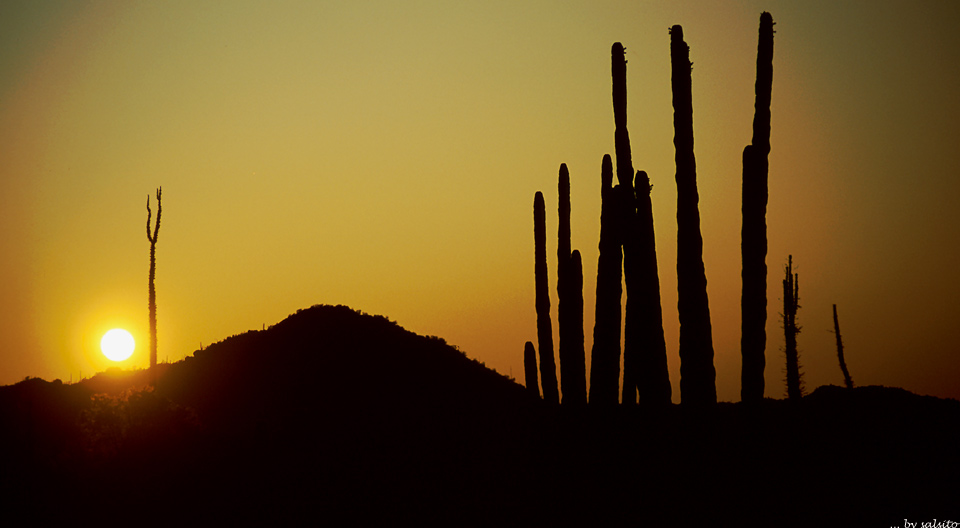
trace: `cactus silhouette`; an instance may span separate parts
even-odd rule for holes
[[[662,323],[662,313],[651,196],[652,186],[645,171],[637,171],[635,183],[635,201],[636,207],[635,238],[638,255],[639,280],[634,292],[640,299],[633,305],[640,307],[634,323],[640,338],[639,349],[634,356],[636,367],[634,378],[636,382],[640,405],[645,407],[670,405],[672,396],[672,388],[669,380],[664,333]],[[630,307],[630,286],[628,281],[628,297],[627,316],[629,321]]]
[[[681,26],[675,24],[670,31],[671,43],[672,82],[676,155],[677,211],[678,234],[677,245],[678,308],[680,324],[679,350],[681,361],[681,403],[700,407],[715,404],[717,399],[711,324],[702,251],[694,150],[691,72],[692,65],[689,59],[689,47],[684,41]]]
[[[565,341],[571,339],[569,335],[571,314],[567,294],[569,278],[566,271],[570,263],[571,249],[571,230],[570,219],[571,213],[569,172],[565,164],[561,164],[559,169],[558,184],[558,212],[559,216],[558,229],[557,270],[558,320],[559,349],[561,394],[564,382],[563,377],[564,369]]]
[[[792,255],[789,255],[783,282],[783,300],[784,304],[783,325],[785,336],[786,376],[788,400],[799,400],[803,395],[802,375],[799,363],[799,355],[797,345],[797,335],[800,331],[800,327],[796,323],[796,315],[799,307],[798,298],[798,274],[793,273],[792,262]]]
[[[619,233],[620,219],[617,214],[621,204],[618,199],[619,187],[615,189],[612,185],[613,171],[611,157],[604,154],[601,167],[601,207],[599,252],[597,277],[595,319],[591,357],[590,386],[589,403],[600,405],[616,405],[619,399],[621,320],[622,274],[622,251]]]
[[[535,289],[537,320],[538,345],[540,357],[540,375],[543,397],[546,402],[554,404],[559,404],[559,397],[555,363],[550,305],[547,258],[546,260],[546,240],[545,205],[542,193],[538,191],[535,195],[534,206],[535,271]]]
[[[623,250],[623,267],[627,293],[624,330],[623,373],[622,400],[624,404],[636,404],[640,394],[640,403],[646,406],[669,404],[671,399],[671,389],[666,363],[666,353],[662,322],[658,272],[649,182],[645,173],[638,171],[637,193],[634,189],[634,176],[626,117],[626,64],[623,45],[614,42],[611,52],[612,90],[615,125],[616,166],[621,206],[621,239]]]
[[[569,172],[565,164],[560,165],[558,180],[558,211],[559,215],[558,238],[558,267],[557,275],[559,342],[561,402],[565,404],[578,405],[585,402],[586,397],[585,388],[582,311],[582,268],[579,272],[573,269],[574,261],[571,252],[571,220],[570,183]],[[579,273],[581,286],[576,287],[577,273]],[[579,263],[579,252],[575,252],[577,259]]]
[[[837,309],[837,305],[833,303],[833,311],[834,329],[836,337],[837,349],[839,364],[843,374],[845,386],[850,389],[854,388],[854,384],[847,368],[844,357],[843,344],[838,320]]]
[[[583,280],[581,256],[579,250],[574,250],[571,254],[566,273],[566,291],[569,316],[567,334],[567,346],[561,341],[562,350],[566,352],[561,358],[561,373],[562,401],[563,405],[582,406],[587,403],[583,322]]]
[[[755,87],[755,110],[752,142],[743,150],[742,197],[742,234],[741,251],[742,255],[741,344],[742,367],[741,376],[741,399],[745,402],[757,402],[764,398],[764,382],[767,304],[766,292],[767,282],[767,268],[766,264],[767,242],[765,217],[768,198],[768,156],[770,149],[770,110],[772,86],[772,71],[774,23],[770,14],[764,11],[760,18],[757,60],[757,75]]]
[[[536,353],[532,342],[526,341],[524,349],[524,358],[525,386],[530,393],[538,398],[540,397],[540,392],[538,384]]]
[[[157,362],[157,333],[155,276],[156,274],[156,246],[160,225],[162,210],[161,198],[162,192],[162,186],[156,190],[157,209],[156,223],[151,235],[151,220],[150,197],[148,193],[146,206],[148,213],[146,227],[147,237],[150,244],[150,262],[148,280],[148,301],[150,344],[150,355],[149,359],[151,368],[156,366]]]

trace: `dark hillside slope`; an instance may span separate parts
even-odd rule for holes
[[[714,409],[691,412],[675,405],[652,412],[633,407],[567,409],[543,404],[519,385],[473,361],[438,338],[417,336],[382,317],[367,316],[345,307],[317,306],[298,312],[270,328],[230,337],[174,364],[158,365],[157,371],[109,371],[74,385],[31,379],[0,389],[0,509],[12,519],[24,512],[43,526],[62,521],[104,525],[251,525],[304,524],[416,525],[751,526],[902,526],[903,520],[960,519],[953,479],[960,471],[960,401],[919,396],[897,388],[862,386],[853,389],[825,386],[798,401],[765,399],[754,407],[722,402]],[[156,389],[144,385],[156,374]]]
[[[416,517],[451,523],[466,509],[484,511],[492,504],[503,504],[525,486],[523,474],[510,479],[511,464],[529,457],[529,428],[523,425],[539,405],[523,387],[468,357],[439,338],[418,336],[383,317],[363,314],[343,306],[316,306],[300,311],[268,329],[232,336],[171,365],[160,365],[155,390],[142,386],[149,376],[145,371],[103,373],[74,386],[34,379],[0,390],[0,489],[2,503],[71,520],[74,512],[109,504],[110,519],[138,518],[147,511],[155,523],[218,521],[285,521]]]
[[[531,401],[521,386],[471,359],[439,338],[419,336],[380,316],[365,315],[344,306],[318,306],[297,312],[265,331],[252,331],[223,340],[170,367],[157,384],[158,392],[178,402],[195,408],[203,421],[212,421],[231,427],[241,427],[252,420],[272,422],[291,420],[307,409],[317,412],[336,413],[413,414],[439,417],[450,414],[473,413],[498,414],[503,408]]]

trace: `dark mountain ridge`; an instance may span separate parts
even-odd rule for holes
[[[361,314],[343,306],[316,306],[298,312],[270,328],[236,335],[198,351],[181,362],[160,365],[153,371],[109,371],[75,384],[30,379],[0,389],[0,501],[7,512],[23,511],[42,521],[84,520],[80,512],[98,512],[100,524],[298,523],[331,521],[366,524],[405,519],[428,525],[557,524],[621,525],[664,523],[687,526],[706,521],[747,526],[891,526],[913,520],[958,519],[951,480],[960,469],[960,402],[916,395],[897,388],[823,386],[798,402],[767,399],[757,406],[723,403],[711,412],[689,412],[676,405],[655,414],[628,407],[567,409],[543,404],[515,382],[481,365],[439,338],[414,335],[384,317]]]

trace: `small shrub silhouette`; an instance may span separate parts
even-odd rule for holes
[[[160,449],[167,449],[196,435],[199,429],[199,421],[194,410],[177,404],[155,392],[152,386],[126,389],[116,396],[101,393],[92,395],[89,406],[80,413],[80,425],[85,451],[95,459],[101,461],[132,453],[148,456]]]

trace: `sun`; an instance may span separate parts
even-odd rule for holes
[[[102,352],[110,360],[119,362],[125,360],[131,356],[135,348],[135,341],[132,335],[128,331],[121,329],[112,329],[105,333],[100,342]]]

